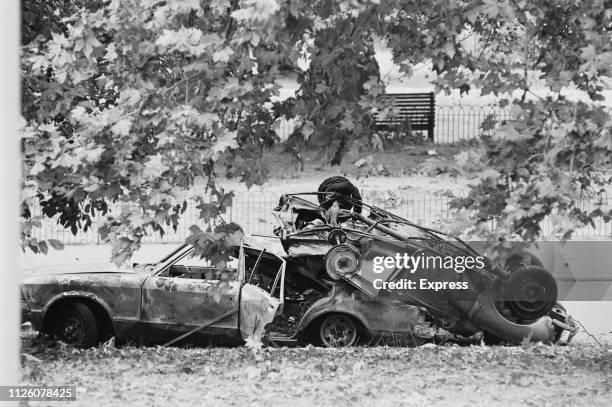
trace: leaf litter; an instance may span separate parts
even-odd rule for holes
[[[532,345],[528,347],[450,346],[424,346],[417,348],[385,347],[359,347],[332,349],[309,346],[296,348],[255,346],[234,348],[221,347],[199,348],[114,346],[112,342],[88,349],[73,349],[60,346],[34,347],[24,339],[22,363],[22,385],[77,385],[77,406],[115,406],[119,402],[137,406],[153,406],[180,403],[215,406],[289,404],[298,406],[321,405],[349,406],[362,405],[421,405],[428,404],[445,406],[480,405],[485,401],[492,406],[547,405],[608,406],[612,396],[612,348],[585,344],[566,346]]]

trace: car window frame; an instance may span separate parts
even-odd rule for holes
[[[156,266],[152,274],[154,276],[159,276],[171,266],[175,264],[186,256],[194,250],[193,246],[188,244],[184,244],[175,251],[168,256],[165,257],[165,265],[164,261],[160,261]],[[170,278],[175,278],[173,277],[167,277]]]
[[[160,277],[174,279],[188,280],[192,280],[201,281],[201,279],[197,279],[174,276],[175,277],[167,276],[162,276],[162,274],[172,266],[175,265],[186,257],[193,253],[195,249],[192,245],[188,244],[184,244],[175,251],[168,256],[164,257],[167,259],[167,263],[162,266],[157,266],[155,271],[150,275],[156,277]],[[240,259],[239,259],[238,265],[236,269],[236,280],[240,281],[239,280],[239,275]],[[242,246],[241,248],[241,254],[242,252]]]
[[[260,248],[242,245],[241,248],[240,255],[242,256],[238,265],[244,269],[237,272],[242,275],[242,284],[244,285],[248,284],[262,291],[279,300],[282,305],[284,302],[284,284],[286,268],[286,260],[272,251],[269,251],[265,248]],[[270,291],[268,291],[257,285],[251,283],[251,278],[255,270],[254,268],[248,276],[247,276],[244,257],[245,255],[245,248],[254,251],[259,251],[258,256],[271,256],[280,262],[279,268],[278,268],[273,282]],[[274,293],[279,285],[280,282],[280,288],[279,297],[275,297]]]

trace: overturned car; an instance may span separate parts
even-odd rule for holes
[[[327,281],[344,287],[348,284],[355,289],[353,296],[367,298],[376,303],[399,303],[415,307],[420,313],[417,320],[405,320],[398,333],[418,336],[423,325],[420,321],[460,337],[470,337],[480,333],[489,342],[520,343],[526,338],[532,341],[557,342],[567,333],[566,341],[570,341],[578,330],[574,320],[558,302],[556,281],[537,258],[527,252],[515,254],[509,257],[504,267],[495,266],[467,243],[456,237],[415,224],[380,208],[365,204],[361,200],[335,193],[320,192],[284,195],[274,213],[280,225],[276,230],[286,254],[287,269],[315,281]]]
[[[30,278],[22,283],[22,315],[38,331],[57,336],[70,346],[89,346],[113,336],[121,340],[137,339],[150,343],[209,342],[228,344],[254,337],[273,344],[312,343],[330,347],[369,343],[416,345],[435,338],[440,331],[466,338],[482,335],[487,341],[519,343],[526,338],[533,341],[557,342],[567,333],[568,342],[577,330],[571,318],[557,301],[557,283],[533,256],[514,257],[504,268],[495,267],[469,245],[459,239],[418,225],[379,208],[365,204],[357,193],[327,189],[316,193],[283,195],[273,212],[278,222],[273,239],[245,238],[245,243],[236,248],[235,259],[224,268],[211,267],[206,260],[193,257],[193,247],[184,244],[158,262],[139,266],[129,271],[93,270],[55,273]]]

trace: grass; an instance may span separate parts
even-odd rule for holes
[[[282,146],[277,146],[263,151],[263,159],[269,169],[269,179],[278,180],[305,178],[324,178],[327,173],[342,174],[350,178],[358,178],[376,175],[398,177],[420,173],[420,167],[427,159],[431,158],[431,152],[435,152],[438,157],[449,158],[465,150],[466,145],[457,145],[435,144],[430,143],[411,145],[404,145],[396,143],[392,145],[387,145],[384,151],[362,148],[355,146],[347,151],[339,165],[332,166],[330,163],[333,156],[332,152],[310,150],[301,152],[303,165],[291,154],[283,150]],[[357,161],[362,159],[365,161],[361,167],[354,165]],[[219,174],[224,175],[223,169],[219,169]],[[377,167],[382,164],[383,170]]]
[[[293,405],[297,406],[422,405],[461,406],[484,405],[496,406],[533,405],[608,406],[612,395],[612,354],[609,349],[589,345],[573,346],[486,347],[426,346],[415,348],[387,347],[360,347],[328,349],[309,346],[302,348],[266,348],[256,353],[246,348],[209,348],[117,347],[106,345],[84,350],[60,348],[30,348],[24,343],[25,352],[32,351],[23,356],[24,385],[77,385],[77,401],[70,405],[87,406],[224,405]]]

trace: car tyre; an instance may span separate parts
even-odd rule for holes
[[[69,347],[90,347],[96,345],[98,338],[98,326],[94,315],[87,305],[80,302],[74,302],[62,308],[55,322],[55,335]]]
[[[346,178],[342,176],[333,176],[324,180],[319,186],[318,191],[319,193],[334,192],[349,197],[361,202],[362,198],[359,189]],[[354,205],[351,203],[343,201],[339,203],[340,208],[350,210],[352,207],[356,213],[361,213],[362,207],[359,203]],[[327,199],[326,194],[319,194],[318,197],[319,204],[323,204]]]
[[[526,266],[512,272],[506,282],[505,292],[506,300],[506,304],[514,316],[522,320],[534,320],[546,315],[550,312],[555,305],[558,293],[557,283],[551,273],[541,267],[535,266]]]
[[[347,347],[352,346],[357,342],[358,336],[358,330],[354,319],[348,315],[342,314],[332,314],[324,318],[319,327],[319,335],[322,345],[326,347]]]
[[[526,266],[536,266],[544,269],[543,263],[537,257],[530,253],[525,252],[523,253],[515,254],[507,259],[505,267],[507,271],[512,272],[517,270]]]

